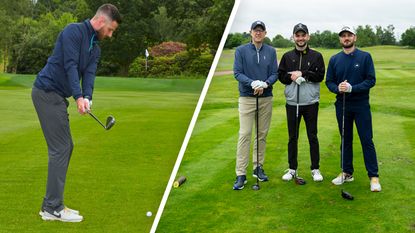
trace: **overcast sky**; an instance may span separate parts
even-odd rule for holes
[[[307,25],[309,30],[310,34],[319,31],[329,30],[333,32],[339,31],[342,26],[346,25],[355,28],[359,25],[371,25],[373,29],[377,25],[381,26],[385,29],[388,25],[393,24],[395,28],[394,32],[398,40],[403,32],[410,27],[415,25],[415,0],[348,0],[344,1],[326,0],[241,0],[238,10],[230,32],[249,32],[251,23],[256,20],[261,20],[266,24],[267,30],[267,36],[272,39],[275,35],[280,34],[288,39],[292,34],[293,26],[300,22]]]

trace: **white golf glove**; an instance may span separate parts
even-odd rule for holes
[[[352,87],[350,83],[347,83],[347,88],[345,92],[350,93],[352,92]]]
[[[91,108],[92,104],[92,100],[87,99],[89,98],[84,98],[84,100],[86,111],[89,111]]]
[[[300,85],[307,80],[304,79],[306,78],[300,77],[299,77],[294,81],[299,85]]]
[[[261,82],[261,88],[265,89],[268,88],[268,84],[266,82],[262,81]]]
[[[263,81],[256,80],[252,82],[251,81],[251,85],[252,89],[256,89],[262,87],[262,83],[261,82]]]

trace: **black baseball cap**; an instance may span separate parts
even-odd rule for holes
[[[307,26],[301,23],[299,23],[295,25],[293,30],[293,34],[295,34],[300,31],[302,31],[306,33],[307,34],[309,34]]]
[[[266,30],[265,24],[261,21],[258,20],[258,21],[253,22],[251,26],[251,30],[255,29],[257,26],[263,27],[261,28],[264,30]]]

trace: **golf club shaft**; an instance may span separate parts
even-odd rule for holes
[[[256,98],[256,137],[257,151],[256,149],[257,164],[256,168],[257,172],[257,184],[259,187],[259,137],[258,139],[259,135],[259,98],[257,93]]]
[[[298,157],[298,146],[299,128],[299,101],[300,89],[300,85],[297,84],[297,96],[296,113],[295,133],[296,141],[296,153],[297,153],[296,157]],[[297,176],[297,172],[295,169],[295,179]],[[301,67],[301,62],[300,65]]]
[[[105,130],[106,128],[106,127],[94,114],[90,111],[88,111],[88,114],[92,117],[100,124],[101,124],[101,125]]]
[[[343,182],[343,169],[344,151],[344,133],[345,115],[345,100],[346,96],[344,92],[343,94],[342,112],[342,124],[341,141],[341,172],[342,184]]]

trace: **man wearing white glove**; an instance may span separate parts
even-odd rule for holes
[[[263,168],[265,154],[266,138],[270,126],[272,109],[272,86],[277,80],[277,69],[278,67],[276,53],[275,49],[263,43],[266,35],[266,28],[264,23],[260,21],[255,21],[251,26],[250,32],[252,39],[250,43],[240,46],[236,50],[234,64],[234,78],[238,81],[240,97],[239,98],[239,112],[240,126],[238,143],[237,147],[236,170],[236,180],[233,187],[234,191],[244,189],[244,185],[247,181],[246,176],[250,155],[250,146],[252,134],[252,129],[255,121],[256,103],[256,97],[258,97],[259,119],[258,121],[259,129],[258,137],[260,146],[256,145],[256,137],[254,146],[253,159],[253,176],[258,178],[261,182],[268,180]],[[258,152],[259,161],[257,161],[257,148],[259,148]]]
[[[121,21],[120,13],[113,4],[103,4],[97,11],[94,17],[83,22],[70,24],[66,26],[58,36],[52,55],[48,58],[47,63],[37,76],[32,91],[32,100],[37,113],[42,130],[48,146],[48,170],[46,191],[39,215],[46,221],[81,222],[83,218],[78,211],[67,208],[64,204],[64,191],[67,171],[74,146],[70,130],[68,109],[69,103],[67,98],[71,97],[75,100],[79,114],[85,115],[90,109],[97,66],[101,51],[97,41],[111,37]]]
[[[336,94],[336,101],[335,103],[337,120],[340,133],[342,132],[343,116],[343,98],[345,98],[344,131],[344,152],[342,162],[343,171],[337,177],[332,180],[332,184],[340,185],[344,182],[349,182],[354,180],[353,175],[354,170],[353,163],[353,152],[352,148],[353,142],[353,123],[355,123],[361,143],[365,165],[370,182],[370,189],[373,193],[381,191],[381,186],[379,182],[378,166],[376,150],[373,142],[372,119],[369,100],[370,89],[375,86],[376,78],[374,66],[372,58],[368,52],[362,51],[355,46],[357,37],[353,29],[347,26],[342,28],[339,34],[339,41],[343,48],[342,51],[331,57],[327,72],[326,85],[331,92]]]
[[[323,177],[319,169],[320,154],[319,151],[319,143],[317,135],[317,122],[319,105],[320,89],[320,82],[324,79],[325,69],[323,57],[319,52],[309,48],[308,43],[310,38],[307,26],[300,23],[293,28],[293,37],[296,48],[284,54],[281,60],[278,72],[281,83],[285,85],[286,111],[289,138],[288,147],[288,161],[289,167],[281,178],[287,182],[296,176],[298,164],[297,160],[298,154],[298,145],[299,127],[302,116],[306,124],[307,135],[310,147],[310,158],[311,162],[310,169],[314,181],[322,181]]]

